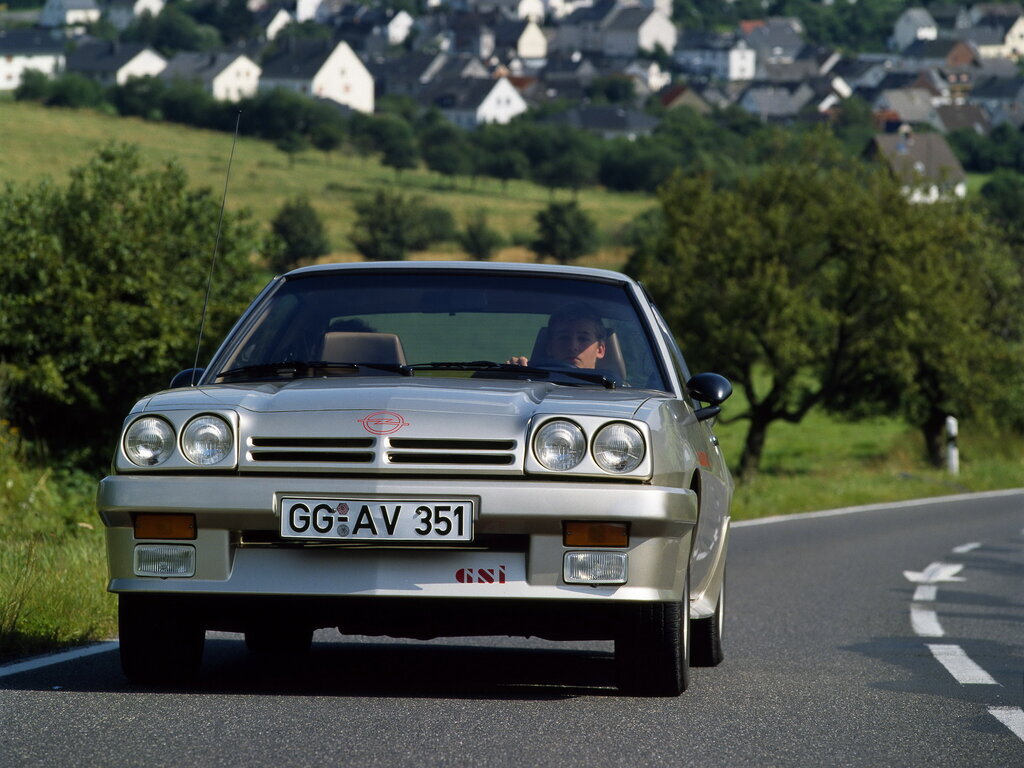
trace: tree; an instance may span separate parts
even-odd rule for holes
[[[499,233],[489,227],[485,209],[476,209],[470,215],[465,228],[458,236],[458,242],[465,252],[472,258],[476,260],[489,260],[493,255],[495,250],[503,245],[503,239]]]
[[[742,387],[750,406],[737,417],[750,421],[738,472],[744,478],[758,471],[768,427],[778,419],[797,423],[817,404],[845,414],[900,413],[922,432],[930,459],[935,460],[936,415],[977,413],[986,390],[978,382],[993,382],[1001,358],[1011,357],[1008,341],[1014,321],[1001,310],[995,323],[978,304],[992,297],[984,286],[1006,284],[1005,260],[979,221],[952,207],[912,206],[885,170],[844,159],[834,144],[809,136],[802,163],[777,162],[730,188],[716,187],[709,177],[675,178],[661,192],[663,227],[652,236],[648,229],[627,264],[627,272],[644,281],[695,367],[719,371]]]
[[[381,164],[394,168],[400,176],[402,170],[416,168],[419,157],[416,141],[411,127],[404,119],[390,115],[383,115],[375,118],[377,146],[382,153]]]
[[[285,134],[275,141],[275,147],[287,155],[289,169],[294,166],[295,157],[308,148],[309,142],[304,135],[296,131],[292,131]]]
[[[301,260],[313,260],[330,252],[330,243],[321,219],[307,197],[300,196],[285,203],[271,222],[272,235],[268,237],[264,247],[264,252],[272,269],[277,272],[284,272],[296,267]]]
[[[1013,237],[1015,242],[1024,242],[1024,175],[1008,170],[997,170],[980,189],[982,208],[991,220]]]
[[[0,382],[9,418],[33,440],[44,443],[55,457],[75,459],[94,468],[108,460],[124,415],[139,396],[166,386],[174,372],[192,366],[220,212],[220,201],[208,190],[189,189],[187,176],[176,164],[146,172],[136,148],[110,145],[73,173],[66,189],[47,181],[34,186],[7,186],[0,194]],[[255,226],[242,215],[227,213],[222,230],[202,354],[205,361],[257,288],[249,257],[255,245]]]
[[[549,257],[561,264],[568,264],[591,250],[595,243],[595,225],[588,215],[574,201],[563,203],[552,203],[537,213],[536,220],[538,229],[537,236],[532,245],[532,249],[540,258]]]
[[[416,222],[416,201],[411,201],[400,193],[378,190],[372,197],[357,201],[354,205],[356,220],[349,237],[356,249],[368,260],[403,260],[411,248]]]
[[[470,148],[463,131],[446,122],[433,125],[420,135],[420,152],[428,168],[450,178],[454,187],[455,177],[468,173],[471,166],[469,152]]]

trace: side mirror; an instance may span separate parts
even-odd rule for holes
[[[170,383],[170,388],[180,388],[193,386],[195,381],[198,381],[206,370],[203,368],[190,368],[181,371],[174,376]]]
[[[733,390],[730,382],[723,376],[713,373],[702,373],[694,376],[686,383],[686,390],[692,399],[702,403],[710,403],[708,407],[701,408],[695,411],[696,418],[700,421],[715,417],[721,412],[720,405],[731,396]]]

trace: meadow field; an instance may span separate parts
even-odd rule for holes
[[[506,189],[497,179],[460,177],[455,182],[425,170],[395,171],[380,164],[377,159],[343,150],[328,154],[311,150],[298,154],[293,161],[269,142],[246,137],[244,113],[228,183],[227,208],[250,211],[255,220],[266,227],[285,201],[306,194],[324,222],[333,250],[323,261],[344,261],[358,258],[347,237],[354,221],[353,202],[380,189],[399,189],[406,195],[423,197],[425,204],[448,209],[461,229],[472,210],[486,210],[489,224],[509,241],[526,242],[534,235],[534,215],[552,200],[550,190],[525,181],[510,181]],[[152,168],[174,160],[184,167],[193,185],[211,188],[219,198],[223,190],[233,141],[230,134],[101,114],[93,111],[49,108],[27,103],[0,100],[0,184],[36,182],[45,177],[64,184],[69,170],[86,162],[97,150],[111,141],[137,144]],[[652,196],[640,193],[614,193],[589,188],[578,193],[579,206],[596,221],[601,249],[586,261],[614,267],[623,263],[625,252],[618,244],[623,229],[639,214],[657,204]],[[446,244],[433,253],[414,254],[413,258],[464,258],[456,246]],[[533,254],[511,244],[497,260],[532,260]],[[562,189],[553,194],[557,200],[569,200],[570,193]]]

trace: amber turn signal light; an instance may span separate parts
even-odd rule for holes
[[[196,525],[195,516],[190,514],[166,514],[140,513],[135,515],[134,522],[134,538],[139,539],[196,539]]]
[[[628,525],[624,523],[596,522],[566,521],[563,525],[563,545],[569,547],[579,547],[583,546],[598,547],[602,546],[613,547],[628,547],[629,537]]]

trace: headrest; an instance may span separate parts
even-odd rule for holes
[[[349,362],[384,363],[406,365],[406,359],[401,342],[396,334],[385,333],[332,331],[325,333],[322,351],[322,359],[329,362]]]

